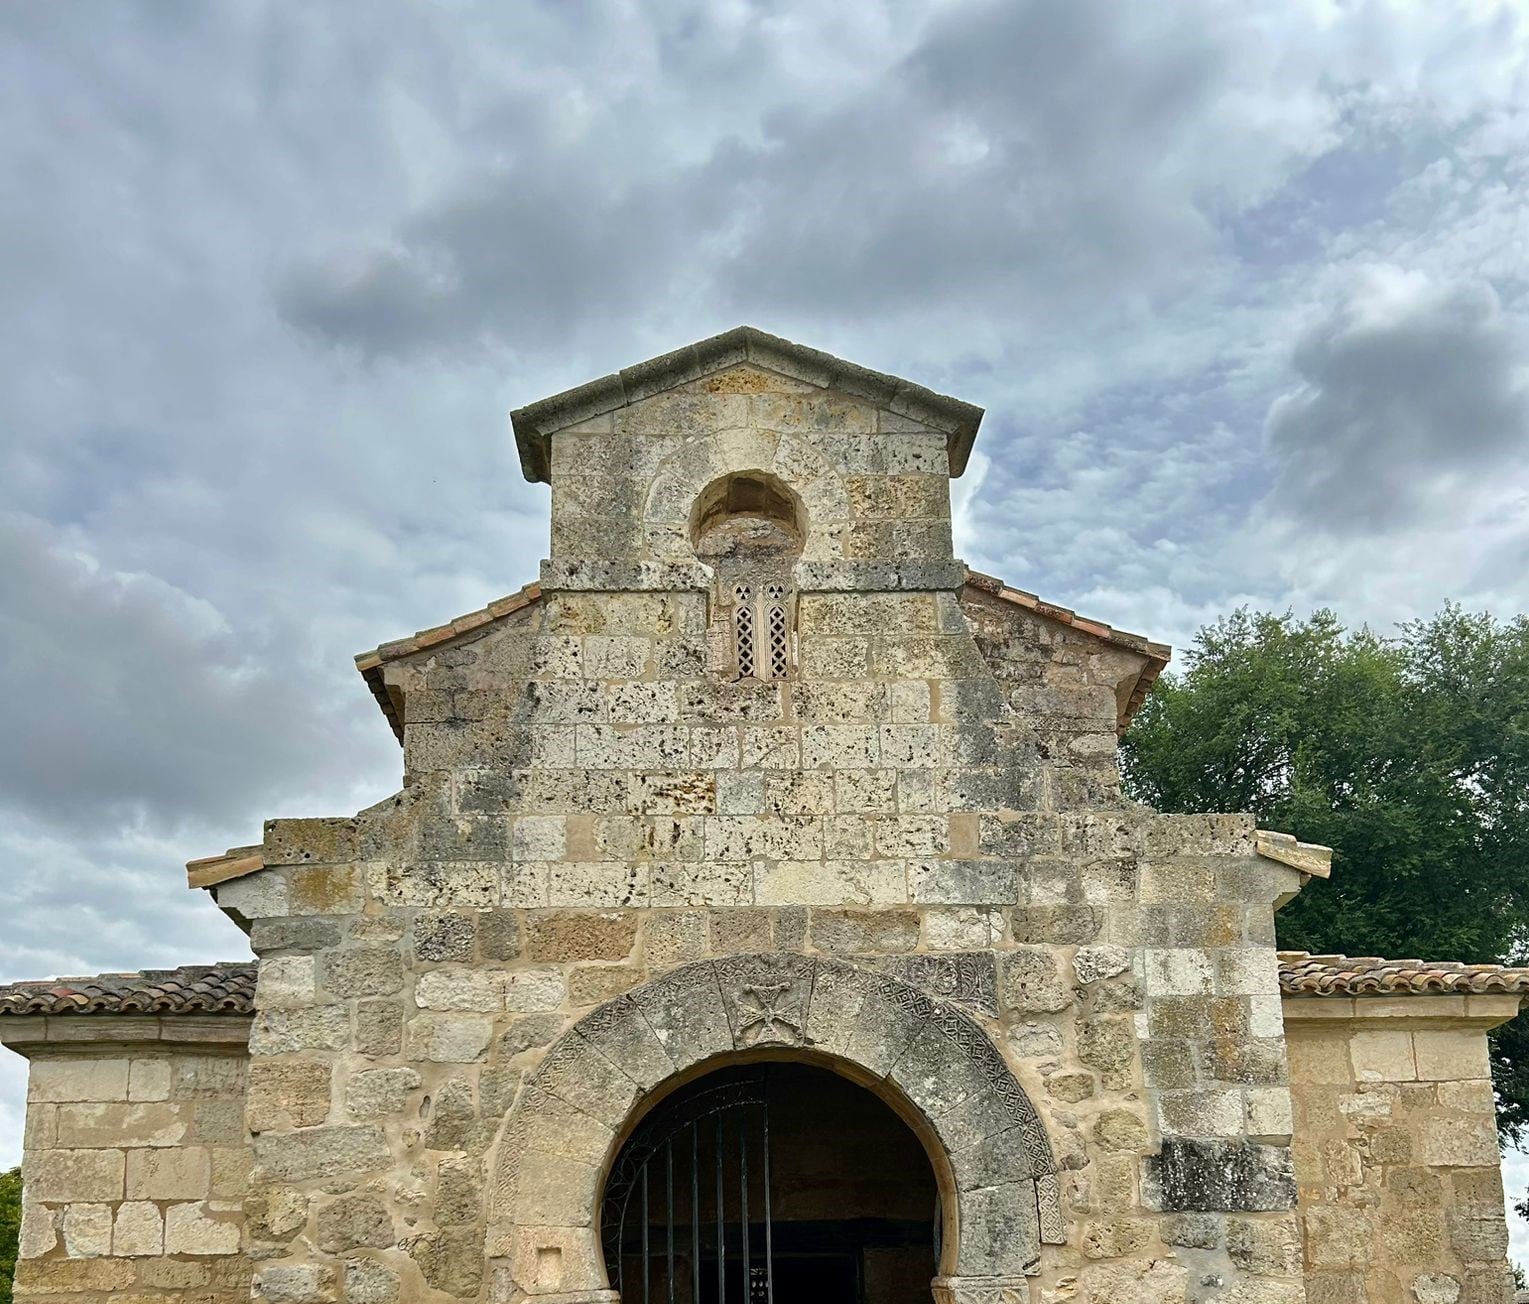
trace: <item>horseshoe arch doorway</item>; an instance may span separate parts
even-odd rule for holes
[[[793,1060],[729,1065],[705,1074],[670,1094],[640,1121],[618,1152],[606,1182],[601,1209],[601,1235],[609,1281],[626,1304],[928,1304],[939,1258],[940,1195],[924,1146],[903,1120],[873,1092],[830,1070]]]

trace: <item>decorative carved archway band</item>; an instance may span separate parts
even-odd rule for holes
[[[1042,1123],[990,1037],[970,1015],[892,975],[823,957],[780,953],[742,955],[685,965],[591,1011],[558,1040],[523,1088],[500,1144],[487,1253],[494,1262],[496,1299],[535,1297],[549,1304],[616,1299],[606,1280],[596,1225],[605,1173],[620,1140],[645,1111],[677,1084],[727,1057],[789,1057],[816,1060],[877,1091],[921,1135],[946,1198],[946,1248],[934,1293],[949,1304],[1022,1298],[1021,1279],[1037,1268],[1040,1244],[1065,1241],[1055,1163]]]

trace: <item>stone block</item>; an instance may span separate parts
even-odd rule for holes
[[[469,962],[473,956],[475,940],[474,916],[470,914],[456,911],[422,911],[415,919],[413,927],[414,954],[418,960],[426,962]]]
[[[1072,1005],[1072,993],[1062,980],[1054,955],[1049,950],[1033,947],[1022,947],[1000,955],[998,991],[1000,1002],[1005,1009],[1027,1013],[1056,1013]]]
[[[396,948],[389,946],[363,945],[332,952],[326,957],[323,984],[332,995],[344,998],[387,995],[398,992],[403,987],[403,972],[402,957]]]
[[[142,1149],[128,1151],[126,1161],[126,1197],[133,1201],[172,1200],[202,1200],[210,1194],[211,1176],[210,1152],[204,1147],[187,1146],[154,1150]]]
[[[335,1298],[333,1271],[328,1266],[315,1263],[269,1263],[260,1265],[254,1276],[253,1298],[272,1304],[326,1304]]]
[[[391,1151],[381,1128],[374,1124],[319,1127],[291,1134],[264,1134],[254,1139],[255,1158],[259,1179],[267,1182],[304,1181],[319,1177],[336,1179],[360,1176],[370,1171],[387,1166],[391,1161]]]
[[[68,1056],[54,1058],[39,1057],[33,1060],[28,1078],[28,1101],[39,1102],[118,1101],[128,1099],[130,1061],[126,1058],[99,1059]]]
[[[165,1211],[164,1234],[164,1253],[203,1256],[236,1254],[240,1246],[242,1211],[238,1204],[220,1205],[209,1202],[191,1202],[170,1205]]]
[[[324,1121],[329,1111],[331,1066],[328,1062],[281,1061],[267,1062],[256,1060],[250,1069],[246,1116],[250,1129],[255,1132],[312,1126]]]
[[[258,1010],[250,1032],[250,1052],[256,1056],[271,1056],[313,1050],[337,1050],[346,1045],[350,1037],[350,1021],[348,1011],[342,1005],[325,1005],[291,1010]]]
[[[1412,1034],[1416,1072],[1418,1079],[1440,1082],[1490,1078],[1491,1072],[1487,1054],[1487,1040],[1480,1031],[1463,1029],[1419,1029]]]
[[[402,1004],[394,1000],[363,1000],[356,1003],[354,1049],[358,1054],[369,1057],[397,1054],[402,1046],[403,1014]]]
[[[1496,1131],[1490,1120],[1478,1118],[1429,1118],[1421,1121],[1421,1161],[1431,1167],[1490,1167],[1499,1162]]]
[[[111,1254],[111,1245],[113,1218],[112,1205],[105,1203],[88,1203],[76,1202],[67,1206],[63,1212],[62,1227],[65,1250],[70,1258],[95,1258]]]
[[[159,1256],[164,1252],[163,1218],[157,1204],[147,1200],[130,1200],[117,1207],[112,1229],[111,1254],[120,1257],[134,1257]]]
[[[123,1198],[125,1164],[123,1152],[113,1149],[52,1149],[27,1156],[23,1173],[29,1200],[60,1203],[115,1201]]]
[[[331,1253],[343,1252],[361,1247],[384,1247],[392,1245],[396,1239],[391,1215],[386,1204],[378,1196],[366,1193],[355,1193],[327,1201],[319,1206],[315,1222],[318,1248]]]
[[[407,1021],[405,1055],[411,1060],[438,1063],[471,1063],[484,1058],[492,1035],[493,1023],[489,1018],[464,1015],[421,1014]]]
[[[759,905],[864,905],[901,904],[907,901],[906,871],[901,861],[831,861],[762,861],[755,864],[755,903]]]
[[[398,1273],[379,1260],[359,1257],[346,1257],[343,1270],[344,1297],[348,1304],[397,1304],[401,1297],[401,1283]]]
[[[394,1117],[403,1113],[413,1092],[422,1086],[422,1078],[418,1072],[405,1065],[364,1071],[354,1074],[346,1085],[345,1099],[346,1111],[351,1118],[362,1120]]]
[[[1413,1052],[1412,1034],[1404,1030],[1383,1030],[1361,1029],[1354,1032],[1348,1041],[1355,1080],[1359,1082],[1399,1082],[1415,1080],[1417,1076]]]
[[[1124,947],[1112,945],[1080,946],[1074,957],[1074,973],[1080,983],[1089,984],[1124,973],[1131,967],[1131,953]]]
[[[420,974],[415,983],[414,1000],[419,1009],[430,1010],[492,1012],[504,1009],[505,974],[497,971],[462,968],[431,970]]]
[[[818,949],[833,953],[876,952],[905,952],[916,948],[919,939],[920,923],[917,912],[894,910],[852,910],[818,909],[810,913],[809,942]]]
[[[630,911],[594,911],[554,910],[530,913],[527,923],[525,954],[529,959],[568,962],[583,960],[619,961],[627,958],[635,945],[638,931],[638,917]]]
[[[171,1062],[167,1059],[136,1057],[131,1061],[128,1091],[128,1099],[134,1102],[163,1101],[170,1095],[172,1076]]]
[[[1201,1211],[1258,1212],[1289,1210],[1295,1206],[1296,1188],[1291,1154],[1287,1148],[1234,1140],[1206,1140],[1166,1136],[1159,1155],[1148,1157],[1145,1166],[1147,1188],[1143,1196],[1161,1211],[1172,1213]]]
[[[17,1254],[19,1260],[37,1259],[50,1252],[58,1243],[57,1219],[58,1211],[34,1200],[23,1202]]]

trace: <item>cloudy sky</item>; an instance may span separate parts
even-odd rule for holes
[[[1182,645],[1198,624],[1243,602],[1389,624],[1455,600],[1505,613],[1529,609],[1529,11],[1513,4],[1178,0],[1174,5],[883,0],[637,0],[298,6],[221,3],[0,6],[0,687],[9,705],[0,769],[0,852],[11,889],[0,936],[0,978],[78,972],[244,955],[242,936],[184,887],[182,861],[256,839],[264,816],[350,812],[396,786],[400,753],[350,662],[354,652],[485,603],[531,579],[546,548],[546,490],[519,477],[507,409],[743,321],[983,404],[988,414],[959,497],[961,551],[970,563],[1091,615]],[[19,1145],[18,1073],[6,1056],[0,1163]]]

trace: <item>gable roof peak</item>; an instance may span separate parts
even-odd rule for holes
[[[834,388],[918,421],[947,435],[951,477],[962,475],[984,410],[979,407],[929,389],[914,382],[874,370],[744,325],[617,371],[512,411],[511,419],[525,479],[533,482],[549,480],[549,438],[553,432],[572,423],[599,417],[659,393],[735,366],[752,364],[826,389]]]

